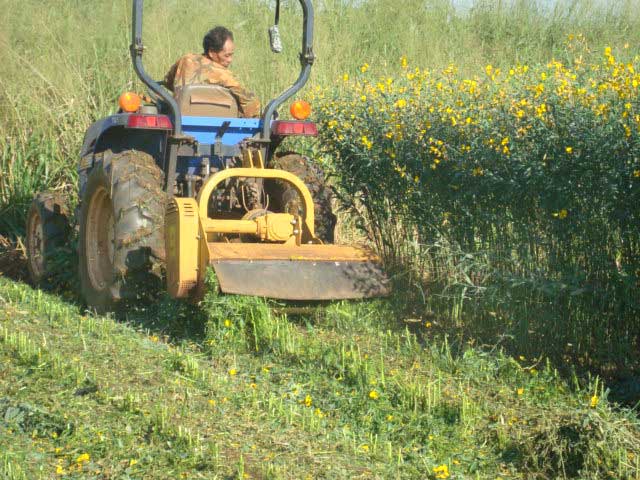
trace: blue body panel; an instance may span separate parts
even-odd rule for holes
[[[182,129],[184,134],[194,137],[198,143],[213,145],[216,143],[216,136],[220,130],[224,122],[231,122],[220,140],[222,145],[231,146],[236,146],[243,140],[252,136],[261,131],[261,123],[260,119],[214,117],[182,116]],[[202,157],[182,156],[178,158],[177,169],[178,173],[185,174],[193,174],[201,169]],[[225,162],[231,158],[212,155],[209,159],[210,168],[221,170],[225,168]]]
[[[239,144],[244,139],[253,136],[261,130],[261,123],[260,119],[235,118],[209,117],[182,116],[182,127],[184,134],[192,136],[201,144],[215,144],[216,140],[216,135],[224,122],[230,122],[229,126],[222,137],[221,144],[231,146]]]
[[[216,145],[216,136],[224,122],[231,122],[220,140],[222,145],[233,147],[238,145],[243,139],[250,138],[262,130],[261,119],[188,116],[182,116],[183,133],[195,138],[199,144]],[[81,153],[82,157],[93,150],[104,133],[113,128],[125,128],[130,114],[118,113],[99,120],[90,126],[85,136]],[[180,156],[177,160],[177,172],[183,174],[193,174],[201,170],[203,158],[198,156]],[[221,170],[232,157],[220,157],[212,154],[208,159],[211,168]],[[158,131],[159,136],[167,132]]]

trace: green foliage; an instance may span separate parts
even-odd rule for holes
[[[354,211],[389,262],[401,266],[402,295],[388,302],[335,303],[314,315],[286,316],[262,299],[217,296],[213,278],[201,309],[162,297],[157,303],[118,313],[120,322],[80,312],[79,306],[0,278],[0,388],[8,408],[0,418],[0,475],[11,479],[104,476],[115,478],[228,478],[240,476],[276,478],[455,478],[637,478],[640,467],[638,414],[609,405],[607,392],[596,379],[568,385],[550,364],[540,365],[528,352],[555,351],[562,361],[594,355],[621,363],[638,334],[634,300],[637,296],[637,88],[632,71],[608,60],[592,72],[573,63],[581,57],[587,65],[610,44],[637,68],[639,8],[636,1],[619,2],[608,12],[598,12],[590,2],[570,2],[569,8],[543,15],[529,2],[481,2],[466,15],[457,15],[445,1],[409,2],[327,0],[316,4],[316,54],[312,86],[328,87],[347,74],[351,79],[322,94],[320,117],[344,203]],[[128,58],[130,0],[50,1],[45,10],[37,0],[0,0],[0,233],[19,234],[31,194],[37,189],[74,189],[77,158],[84,131],[91,122],[114,111],[120,91],[140,88]],[[261,1],[146,1],[145,64],[156,79],[185,51],[198,51],[202,34],[216,21],[235,31],[238,45],[236,73],[265,103],[298,76],[299,6],[283,10],[281,29],[287,52],[274,60],[265,36],[274,12]],[[439,332],[459,328],[481,340],[501,338],[519,354],[512,356],[441,337]],[[11,407],[10,420],[33,411],[28,429],[4,418]],[[629,109],[620,93],[636,95]],[[404,54],[412,70],[396,67]],[[461,65],[459,73],[447,66],[453,59]],[[563,62],[544,67],[551,57]],[[512,102],[529,98],[527,107]],[[574,47],[564,43],[574,33]],[[352,111],[336,114],[346,104]]]
[[[142,90],[129,59],[131,1],[96,0],[89,3],[66,0],[51,0],[45,13],[37,0],[1,0],[0,37],[0,138],[0,193],[1,233],[21,234],[23,216],[33,191],[64,188],[74,193],[76,165],[83,135],[90,123],[115,111],[118,95],[126,89]],[[532,2],[479,1],[470,12],[453,11],[448,0],[411,0],[402,4],[381,0],[361,1],[328,0],[316,3],[315,61],[311,84],[329,86],[345,72],[353,73],[361,63],[376,61],[384,69],[392,71],[398,56],[405,54],[412,66],[445,66],[454,59],[469,73],[488,62],[499,66],[523,62],[536,63],[564,55],[563,41],[567,33],[584,32],[597,51],[607,44],[638,44],[640,11],[637,0],[618,2],[613,7],[597,7],[590,2],[571,2],[547,14],[538,10]],[[232,0],[164,2],[147,0],[145,7],[145,66],[154,78],[161,78],[182,53],[200,50],[202,35],[215,23],[227,25],[235,32],[238,49],[234,69],[240,78],[264,103],[289,86],[298,76],[301,14],[298,2],[290,2],[282,9],[281,28],[285,50],[279,57],[270,53],[266,30],[273,21],[273,5],[260,0],[237,2]]]
[[[556,61],[533,67],[522,65],[501,69],[488,64],[482,73],[467,79],[452,65],[439,72],[410,67],[404,56],[395,75],[375,76],[366,63],[356,77],[343,79],[343,89],[317,89],[311,96],[320,103],[322,151],[335,171],[336,183],[345,206],[360,219],[360,223],[389,265],[409,266],[442,302],[432,302],[441,315],[459,323],[462,309],[478,312],[480,327],[472,334],[491,338],[500,331],[517,336],[516,352],[584,356],[589,361],[612,361],[621,366],[639,361],[632,354],[640,333],[637,322],[640,293],[640,217],[636,207],[640,199],[640,163],[637,146],[640,139],[640,112],[637,107],[640,80],[638,60],[624,47],[616,51],[623,59],[617,60],[609,47],[598,61],[585,63],[586,42],[583,36],[571,36],[566,45],[567,63]]]

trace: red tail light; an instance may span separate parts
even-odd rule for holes
[[[173,126],[169,117],[165,115],[151,115],[133,114],[128,116],[127,125],[128,128],[153,129],[172,130]]]
[[[311,122],[289,121],[274,121],[272,124],[272,132],[274,136],[286,136],[297,135],[318,136],[318,130],[316,124]]]

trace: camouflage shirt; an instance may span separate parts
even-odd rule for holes
[[[196,84],[209,84],[220,85],[229,89],[237,101],[242,117],[253,118],[258,117],[260,113],[260,102],[253,93],[243,88],[230,70],[202,54],[187,54],[180,58],[171,68],[165,77],[165,85],[172,91],[177,87]]]

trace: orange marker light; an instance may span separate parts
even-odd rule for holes
[[[140,96],[135,93],[131,92],[124,92],[119,98],[118,102],[121,109],[125,112],[131,113],[137,111],[140,107],[142,102]]]
[[[310,116],[311,112],[311,107],[309,103],[305,101],[301,100],[297,100],[291,104],[290,112],[293,117],[298,120],[305,120]]]

